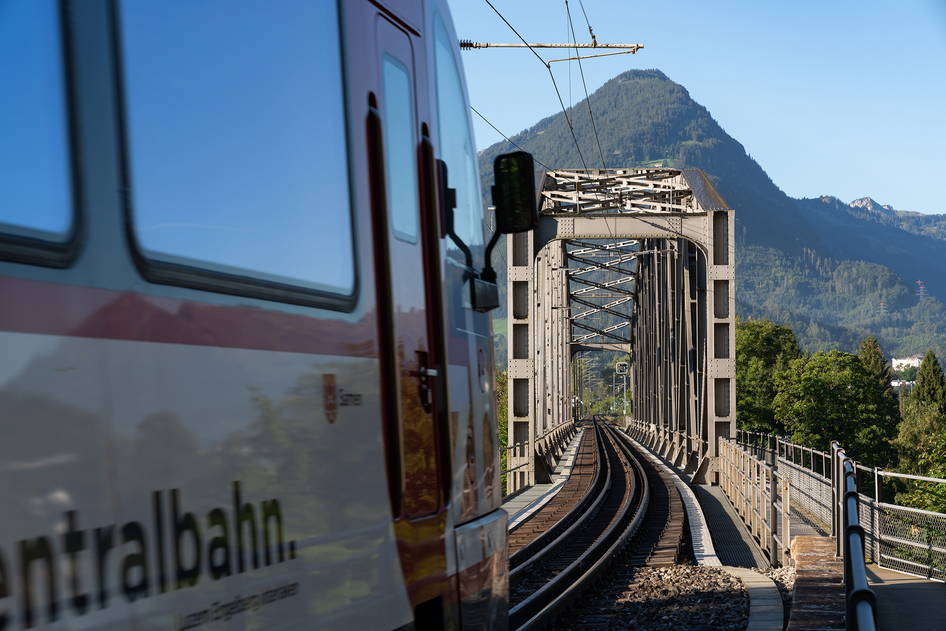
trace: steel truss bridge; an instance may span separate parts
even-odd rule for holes
[[[508,428],[507,494],[548,479],[550,462],[558,455],[561,428],[583,413],[586,393],[577,356],[594,351],[621,351],[631,355],[630,371],[634,422],[648,424],[663,437],[660,451],[700,481],[715,476],[719,437],[735,437],[734,284],[734,216],[702,171],[659,168],[623,169],[566,169],[546,171],[542,179],[539,222],[535,230],[507,238],[509,419]]]

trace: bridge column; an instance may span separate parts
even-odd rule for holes
[[[534,374],[535,343],[533,329],[536,319],[534,232],[514,234],[507,238],[507,295],[509,304],[507,337],[508,379],[508,445],[526,443],[524,447],[513,450],[507,460],[507,468],[521,467],[507,475],[506,493],[510,494],[535,483],[532,459],[535,450],[534,439],[535,409],[534,400],[536,396]]]
[[[710,212],[709,240],[710,244],[707,265],[706,307],[707,321],[712,324],[707,327],[707,377],[711,386],[708,390],[708,406],[714,422],[709,427],[709,456],[714,459],[718,456],[718,437],[730,438],[735,436],[735,308],[734,285],[735,269],[734,214],[727,210]],[[711,480],[718,481],[718,476],[714,475]]]

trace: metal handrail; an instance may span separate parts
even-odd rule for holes
[[[514,467],[507,468],[501,471],[501,474],[507,474],[527,466],[529,465],[527,454],[519,455],[512,451],[518,448],[524,448],[528,445],[528,441],[521,441],[501,448],[507,455],[507,463],[512,458],[526,458],[526,461]]]
[[[571,424],[575,424],[570,420],[566,420],[550,428],[544,433],[536,438],[536,443],[552,433],[566,428],[565,426]]]
[[[508,451],[516,448],[519,447],[528,445],[528,441],[523,441],[502,447],[503,450]]]
[[[512,459],[526,459],[516,466],[507,468],[501,471],[501,474],[507,474],[518,470],[530,466],[532,454],[529,448],[530,440],[525,440],[500,448],[507,454],[507,463]],[[535,438],[532,442],[536,444],[551,435],[557,435],[553,438],[558,441],[562,435],[572,435],[577,428],[574,422],[570,420],[566,420],[550,428],[545,432]],[[516,453],[517,449],[524,453]]]
[[[860,524],[858,507],[860,499],[857,487],[855,462],[846,456],[841,448],[836,451],[840,462],[840,472],[843,514],[842,521],[844,546],[843,555],[844,581],[846,592],[846,625],[848,630],[859,631],[875,631],[877,602],[876,595],[869,585],[865,561],[865,530]]]
[[[526,462],[514,467],[502,470],[501,473],[503,474],[507,474],[527,466],[529,465],[529,462]]]

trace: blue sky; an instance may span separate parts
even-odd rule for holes
[[[753,2],[728,0],[649,3],[626,0],[582,0],[599,42],[640,42],[646,47],[636,55],[623,55],[584,62],[589,92],[628,68],[658,68],[686,88],[761,165],[785,192],[795,197],[833,194],[845,201],[867,195],[899,209],[946,214],[946,197],[941,192],[946,179],[946,0]],[[560,109],[544,67],[526,50],[477,50],[463,53],[472,104],[509,136]],[[529,41],[568,41],[563,0],[494,0],[494,4]],[[482,0],[449,0],[459,38],[510,43],[517,38]],[[474,116],[476,140],[481,149],[502,138]],[[589,41],[578,0],[569,0],[579,40]],[[569,100],[568,64],[552,64],[567,105]],[[577,68],[572,68],[571,96],[574,103],[584,97]]]

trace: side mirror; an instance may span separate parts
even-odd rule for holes
[[[538,215],[536,201],[534,179],[534,162],[532,156],[524,151],[499,155],[494,161],[494,171],[495,183],[492,188],[492,196],[495,209],[496,229],[485,249],[485,267],[474,282],[472,301],[475,311],[486,312],[498,307],[498,288],[496,284],[497,275],[491,264],[491,256],[500,234],[509,234],[525,232],[534,229],[538,223]]]
[[[503,234],[519,233],[534,229],[538,222],[534,174],[534,161],[530,153],[521,151],[499,155],[494,161],[494,171],[495,183],[492,188],[492,197],[495,208],[496,232]]]

